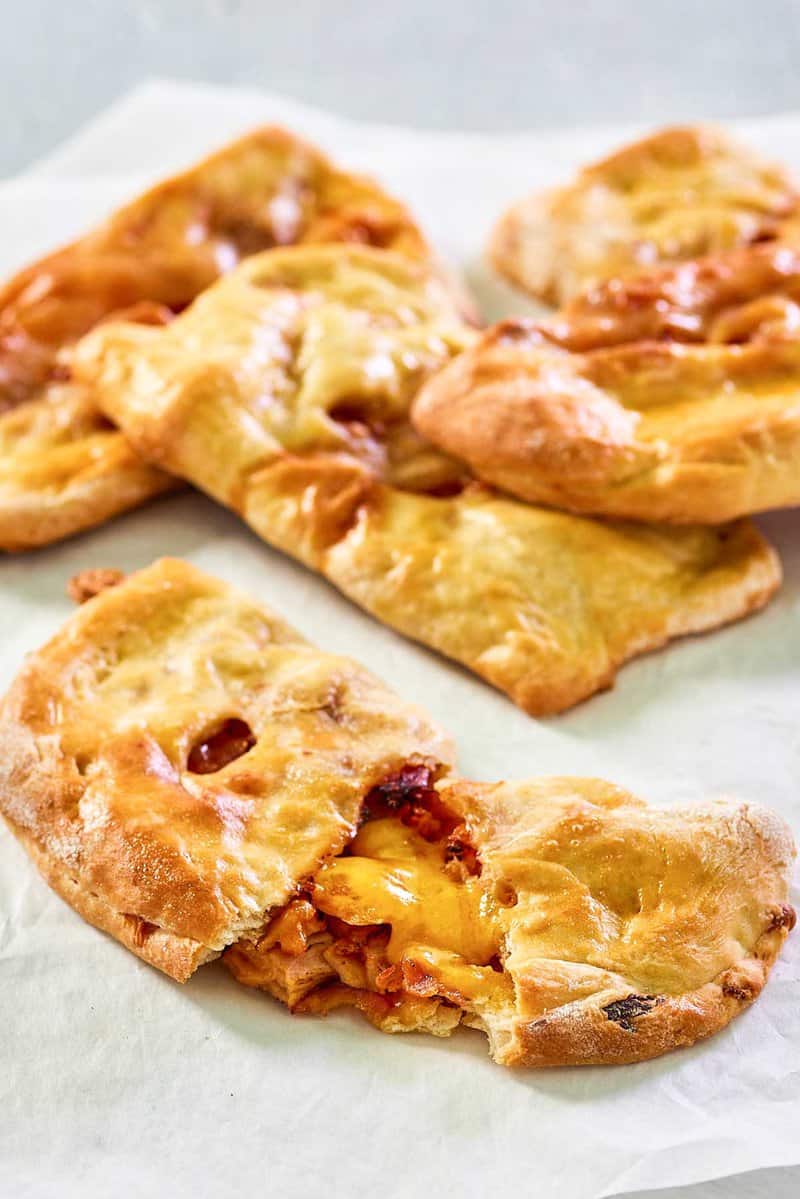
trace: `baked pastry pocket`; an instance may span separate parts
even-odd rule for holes
[[[600,780],[557,778],[489,784],[455,778],[449,739],[418,709],[402,701],[356,663],[307,645],[277,614],[179,560],[163,560],[121,582],[113,572],[90,572],[73,582],[73,593],[89,601],[26,663],[0,708],[0,811],[55,890],[83,916],[180,982],[219,953],[239,981],[264,989],[301,1013],[353,1005],[384,1031],[452,1032],[461,1022],[487,1032],[492,1057],[505,1065],[620,1063],[654,1056],[715,1032],[757,997],[795,917],[786,897],[795,847],[781,820],[755,805],[721,802],[659,811]]]
[[[570,184],[529,196],[511,206],[493,229],[488,250],[493,265],[502,274],[536,298],[558,307],[582,290],[608,279],[623,279],[651,268],[780,237],[794,230],[798,206],[798,186],[786,170],[765,160],[714,126],[666,127],[582,169]]]
[[[344,854],[329,861],[303,886],[302,895],[269,922],[259,939],[232,946],[223,959],[240,982],[266,990],[300,1013],[323,1013],[352,1005],[383,1032],[423,1031],[445,1036],[461,1023],[487,1033],[493,1060],[508,1066],[619,1064],[656,1056],[717,1032],[758,996],[795,916],[785,897],[795,849],[787,830],[777,817],[751,805],[720,802],[666,810],[651,809],[622,789],[596,779],[556,778],[489,784],[445,779],[431,787],[390,782],[367,796],[363,823]]]
[[[163,330],[111,323],[84,339],[76,354],[76,369],[143,458],[189,480],[241,515],[264,540],[302,560],[387,624],[471,668],[535,715],[559,711],[611,684],[621,663],[682,633],[698,632],[744,615],[764,604],[780,581],[780,564],[753,526],[682,530],[599,523],[519,503],[475,485],[464,462],[438,450],[412,430],[409,409],[425,381],[459,372],[477,335],[462,323],[450,297],[430,269],[376,249],[333,247],[295,247],[254,257],[213,287]]]
[[[252,253],[276,245],[345,241],[389,247],[414,259],[432,261],[433,254],[408,211],[371,180],[340,170],[315,148],[284,129],[260,128],[135,199],[81,239],[20,271],[0,289],[0,548],[12,550],[42,545],[93,526],[179,484],[175,479],[140,460],[129,444],[97,410],[91,388],[73,379],[71,357],[75,341],[111,314],[125,311],[142,323],[167,321],[217,278]]]
[[[680,345],[676,343],[639,342],[577,354],[552,346],[537,325],[511,321],[498,325],[425,387],[415,403],[414,421],[419,432],[441,448],[466,460],[479,477],[524,499],[587,514],[681,524],[719,524],[753,513],[800,503],[800,347],[793,339],[763,340],[744,345]]]
[[[451,758],[449,739],[418,709],[401,701],[357,663],[310,647],[282,618],[229,586],[180,561],[165,559],[89,600],[44,648],[29,659],[4,700],[0,717],[0,808],[52,887],[86,919],[180,982],[239,938],[262,927],[265,912],[290,900],[300,879],[345,845],[357,825],[364,793],[409,764],[428,767],[433,777]]]

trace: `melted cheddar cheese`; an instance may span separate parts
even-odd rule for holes
[[[473,965],[456,953],[414,944],[408,947],[404,954],[405,960],[411,961],[436,983],[440,995],[472,1010],[478,1010],[483,1002],[497,1007],[502,1002],[512,1003],[514,996],[513,984],[509,974],[495,970],[492,966]]]
[[[408,959],[431,967],[430,973],[444,982],[444,972],[478,987],[485,967],[498,952],[500,932],[489,896],[477,877],[458,881],[446,872],[443,845],[429,842],[396,819],[386,818],[367,822],[352,841],[350,856],[337,858],[322,867],[316,876],[312,899],[319,911],[355,926],[386,924],[392,929],[386,953],[391,964]],[[487,973],[498,976],[490,967]]]

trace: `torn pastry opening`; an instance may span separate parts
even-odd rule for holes
[[[496,888],[482,877],[481,863],[466,826],[444,804],[434,785],[436,773],[426,765],[408,765],[371,790],[363,803],[360,827],[342,853],[324,863],[285,907],[273,915],[258,938],[235,943],[224,955],[226,965],[241,983],[265,990],[297,1012],[325,1013],[342,1006],[352,1006],[383,1031],[423,1030],[445,1036],[461,1022],[485,1029],[482,1014],[514,1007],[514,984],[503,968],[504,947],[497,912],[517,902],[512,887]]]

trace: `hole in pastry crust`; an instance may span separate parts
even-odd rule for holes
[[[256,738],[247,722],[239,718],[232,718],[227,720],[217,729],[192,746],[188,756],[187,768],[190,772],[198,774],[208,774],[217,772],[233,761],[247,753],[256,744]]]
[[[103,414],[96,410],[93,410],[91,416],[91,433],[95,435],[101,433],[118,433],[117,427]]]
[[[81,777],[85,777],[87,773],[92,760],[91,756],[87,753],[77,752],[74,759],[76,770]]]
[[[756,245],[771,242],[776,239],[777,232],[775,227],[771,225],[765,225],[759,229],[750,239],[749,244]]]

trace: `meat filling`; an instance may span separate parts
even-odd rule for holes
[[[344,1005],[354,1006],[376,1025],[393,1031],[420,1028],[446,1035],[458,1024],[465,1013],[478,1014],[482,1005],[511,1001],[512,984],[500,966],[501,940],[496,898],[481,878],[480,862],[465,827],[442,805],[427,767],[410,765],[371,790],[363,805],[361,826],[343,854],[323,864],[299,896],[271,920],[258,942],[241,942],[227,951],[225,962],[240,982],[265,989],[297,1011],[325,1012]]]

